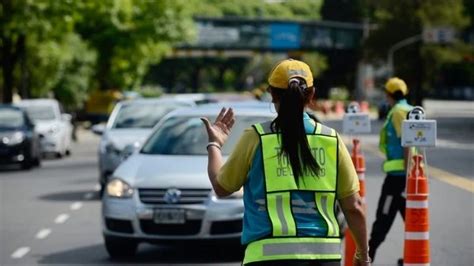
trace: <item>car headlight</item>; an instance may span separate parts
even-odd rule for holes
[[[108,182],[106,189],[107,195],[111,197],[122,198],[130,198],[133,194],[133,189],[129,184],[124,181],[120,179],[115,178]]]
[[[20,131],[18,131],[7,137],[3,137],[2,140],[2,142],[6,145],[14,145],[22,143],[24,141],[25,137],[24,133]]]

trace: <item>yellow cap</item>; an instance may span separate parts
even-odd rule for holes
[[[273,70],[272,70],[268,79],[268,83],[273,87],[283,89],[288,89],[288,83],[291,78],[298,77],[304,79],[308,87],[313,87],[313,76],[310,67],[304,62],[292,59],[282,60],[278,65],[276,65]]]
[[[395,77],[393,77],[388,80],[385,85],[386,92],[390,93],[388,94],[392,94],[395,93],[396,91],[400,91],[404,94],[402,95],[407,95],[408,93],[408,89],[406,84],[402,79]]]

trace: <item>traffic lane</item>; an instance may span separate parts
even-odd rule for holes
[[[429,118],[427,119],[435,119],[437,122],[437,130],[438,138],[452,140],[464,144],[472,144],[472,139],[474,136],[474,117],[439,117]]]
[[[96,163],[89,151],[90,147],[82,144],[95,145],[91,138],[83,143],[74,143],[73,156],[59,160],[43,160],[43,166],[29,171],[13,170],[4,170],[0,172],[0,215],[1,219],[0,234],[0,242],[2,246],[0,253],[0,264],[5,264],[8,260],[9,264],[16,263],[22,264],[21,260],[12,259],[13,256],[27,257],[29,252],[24,253],[25,248],[31,248],[38,238],[47,238],[55,225],[67,222],[73,211],[81,207],[79,201],[89,200],[92,196],[93,187],[97,179]]]
[[[182,262],[187,264],[194,263],[201,265],[239,265],[242,258],[239,246],[224,246],[217,243],[210,245],[198,242],[193,245],[167,246],[154,246],[145,244],[141,245],[137,256],[125,261],[110,261],[102,240],[100,202],[97,198],[97,193],[93,189],[97,182],[96,138],[87,138],[80,142],[74,151],[73,156],[64,160],[47,160],[42,168],[27,172],[21,171],[7,171],[2,177],[2,189],[8,190],[9,194],[1,194],[7,201],[1,201],[11,208],[25,209],[25,212],[12,215],[2,225],[1,241],[2,245],[1,265],[71,264],[86,264],[97,265],[165,263],[167,265]],[[17,251],[21,251],[25,247],[29,248],[27,252],[17,259],[10,257]],[[60,214],[67,214],[67,219],[62,218],[60,224],[54,223]],[[82,204],[81,208],[72,211],[73,205],[77,207],[78,201]],[[2,211],[2,218],[13,211]],[[23,195],[20,200],[16,200],[19,193]],[[40,233],[41,239],[36,238]]]
[[[473,265],[474,261],[472,250],[474,250],[474,233],[473,229],[474,225],[473,215],[474,205],[474,194],[465,190],[450,185],[429,177],[430,194],[429,197],[431,259],[433,265]],[[381,171],[380,166],[383,159],[376,154],[370,151],[365,151],[367,190],[366,200],[368,209],[367,218],[368,229],[370,233],[375,217],[377,205],[385,175]],[[385,241],[378,250],[374,265],[396,265],[397,260],[403,256],[404,234],[404,224],[401,215],[397,214],[395,221]]]
[[[29,246],[32,240],[36,239],[36,235],[43,229],[47,229],[55,224],[64,222],[73,205],[83,199],[70,191],[79,192],[80,187],[76,184],[75,179],[81,177],[67,173],[73,179],[72,182],[64,180],[66,173],[58,177],[46,171],[28,171],[29,176],[22,174],[10,175],[10,178],[0,177],[1,196],[0,203],[1,207],[0,214],[1,218],[0,235],[0,242],[2,243],[1,254],[2,262],[7,259],[19,248]],[[86,186],[82,188],[83,194],[92,191],[92,187]],[[77,203],[74,208],[77,208]]]
[[[120,260],[111,260],[105,248],[103,241],[101,227],[101,201],[97,199],[91,201],[85,202],[84,207],[79,210],[69,221],[62,226],[56,227],[54,232],[44,244],[32,247],[31,256],[38,263],[44,265],[66,265],[70,264],[105,265],[139,265],[143,264],[164,265],[240,265],[242,258],[241,247],[238,245],[221,244],[220,242],[208,242],[200,241],[170,245],[166,245],[166,240],[163,245],[152,245],[144,243],[140,245],[138,251],[135,256],[128,259]]]
[[[474,158],[474,149],[466,148],[440,148],[437,147],[433,148],[428,148],[426,151],[426,162],[428,166],[428,175],[430,175],[429,170],[430,172],[429,166],[433,166],[447,171],[468,179],[474,180],[474,168],[473,164]]]
[[[55,233],[50,236],[47,242],[40,246],[33,246],[31,253],[31,257],[35,259],[39,264],[54,265],[80,264],[95,265],[137,265],[141,264],[168,265],[182,264],[187,265],[240,265],[242,258],[241,246],[239,244],[231,245],[227,243],[198,241],[194,242],[178,242],[180,244],[168,245],[166,240],[163,245],[152,245],[144,243],[140,245],[137,253],[134,257],[124,260],[111,260],[105,248],[103,241],[101,228],[101,203],[99,199],[85,202],[84,207],[79,210],[69,221],[62,226],[56,227]]]

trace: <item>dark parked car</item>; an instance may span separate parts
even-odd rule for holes
[[[20,164],[23,169],[29,169],[33,166],[39,166],[41,158],[40,137],[38,133],[34,131],[34,125],[26,113],[20,108],[8,105],[0,105],[0,163],[5,164]]]

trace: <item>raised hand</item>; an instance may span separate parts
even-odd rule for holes
[[[206,127],[209,139],[209,142],[216,142],[222,147],[226,141],[231,132],[231,129],[235,122],[234,115],[232,108],[226,109],[228,108],[222,108],[213,125],[206,117],[202,117],[201,119]]]

